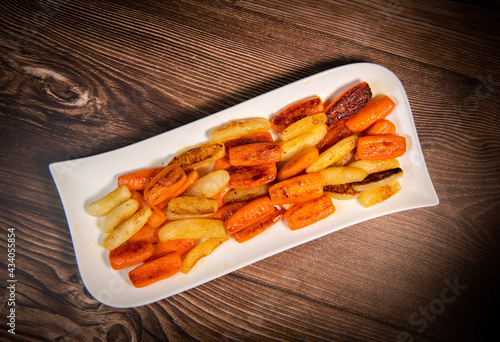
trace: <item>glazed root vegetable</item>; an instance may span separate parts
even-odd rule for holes
[[[327,123],[327,118],[325,113],[317,113],[303,118],[295,122],[286,128],[281,132],[281,139],[285,141],[300,135],[306,133],[311,130],[315,127],[319,125]]]
[[[248,203],[249,202],[237,202],[235,203],[227,204],[219,208],[219,209],[211,218],[213,219],[225,221],[230,217],[238,210]]]
[[[230,187],[226,185],[223,189],[213,196],[211,198],[215,199],[216,200],[219,207],[221,207],[227,203],[224,202],[224,198],[231,190],[231,188]]]
[[[367,104],[351,117],[345,121],[345,125],[350,131],[355,132],[362,132],[366,130],[378,120],[383,119],[389,115],[392,112],[396,105],[390,97],[386,96],[381,97],[376,99],[367,103]]]
[[[285,163],[278,172],[277,179],[280,181],[293,177],[297,175],[303,171],[319,158],[319,154],[318,150],[315,146],[310,146],[294,157]]]
[[[165,168],[153,168],[140,170],[124,174],[118,177],[118,186],[126,185],[129,190],[144,190],[147,184],[160,172]]]
[[[304,133],[289,140],[281,142],[280,144],[282,151],[282,160],[287,161],[291,159],[300,153],[305,149],[311,146],[314,146],[320,142],[326,135],[328,130],[326,124],[322,124],[313,128],[310,132]]]
[[[351,163],[347,166],[351,167],[365,170],[369,174],[370,174],[400,167],[400,164],[398,160],[393,158],[394,159],[376,160],[358,160]]]
[[[352,135],[345,138],[340,141],[319,155],[319,156],[305,171],[309,173],[318,172],[333,164],[343,158],[347,154],[356,148],[356,144],[358,139],[358,135]]]
[[[167,199],[179,189],[187,179],[187,176],[180,166],[176,164],[173,164],[166,167],[150,181],[144,190],[144,199],[153,206],[159,204]]]
[[[370,174],[364,179],[360,181],[353,183],[353,190],[358,191],[363,191],[368,190],[375,187],[379,187],[397,181],[402,178],[404,173],[401,168],[397,168]]]
[[[152,208],[144,208],[136,213],[130,218],[119,226],[106,235],[102,242],[102,246],[107,250],[111,250],[116,248],[128,240],[142,228],[146,223],[152,213]]]
[[[328,118],[327,124],[329,128],[332,128],[341,121],[350,118],[368,103],[373,95],[367,82],[362,82],[357,85],[349,89],[338,98],[325,108],[325,112]]]
[[[254,166],[279,162],[282,158],[282,154],[280,146],[278,144],[262,142],[264,143],[257,143],[238,146],[229,149],[228,153],[229,157],[229,162],[231,166]]]
[[[396,134],[396,125],[389,120],[385,119],[380,119],[375,122],[367,131],[365,135],[369,135],[390,134]]]
[[[259,186],[270,183],[275,180],[277,173],[277,169],[276,164],[263,164],[265,165],[247,166],[232,166],[227,169],[228,173],[229,171],[230,179],[228,185],[230,187],[233,189],[242,189],[258,187]]]
[[[165,241],[159,241],[154,244],[154,251],[151,256],[144,261],[147,262],[157,259],[166,255],[174,252],[178,253],[181,257],[187,253],[196,246],[196,239],[175,239],[177,240]]]
[[[145,287],[172,276],[182,269],[183,263],[179,254],[174,252],[149,262],[143,264],[135,268],[129,272],[129,278],[134,287],[139,288]]]
[[[145,224],[142,228],[131,237],[127,240],[127,243],[133,242],[137,242],[141,241],[150,242],[154,243],[159,241],[158,232],[161,228],[162,227],[152,227],[147,224]]]
[[[364,180],[368,175],[366,171],[360,168],[339,166],[333,166],[325,169],[319,172],[321,174],[323,181],[323,186],[330,185],[337,185],[355,182],[360,182]]]
[[[152,242],[148,242],[143,241],[139,242],[135,242],[129,243],[125,245],[120,246],[110,251],[109,256],[109,260],[111,267],[115,270],[123,269],[134,265],[146,260],[147,259],[152,256],[155,249]]]
[[[356,156],[358,159],[373,160],[393,159],[402,156],[406,151],[406,140],[404,136],[390,135],[376,135],[374,136],[367,136],[359,137],[357,145]]]
[[[318,173],[309,173],[311,174],[302,175],[291,178],[277,183],[270,186],[269,191],[271,202],[276,205],[290,204],[303,202],[323,195],[323,177]]]
[[[100,217],[104,216],[108,214],[122,203],[129,199],[131,196],[130,190],[123,184],[102,198],[90,204],[86,209],[87,214],[96,217]]]
[[[307,116],[322,112],[324,112],[324,106],[322,101],[320,97],[316,96],[314,97],[298,101],[288,106],[283,109],[278,113],[271,118],[271,127],[275,133],[280,133],[286,128],[295,122]]]
[[[131,199],[135,199],[139,205],[139,211],[149,206],[153,210],[151,215],[146,224],[152,227],[157,227],[164,223],[167,218],[165,214],[157,206],[153,206],[146,202],[141,192],[132,189],[131,194]]]
[[[224,144],[220,143],[206,143],[201,145],[194,147],[186,151],[180,153],[173,158],[169,163],[169,165],[177,164],[184,170],[189,170],[213,162],[218,159],[224,157],[225,153],[225,149]]]
[[[168,220],[177,220],[199,218],[207,218],[212,216],[216,213],[218,209],[218,204],[216,199],[183,196],[174,198],[169,201],[167,209],[165,211]]]
[[[211,141],[217,143],[224,142],[235,139],[254,133],[258,132],[267,131],[271,128],[271,124],[269,120],[264,118],[254,118],[248,119],[235,120],[228,123],[222,126],[211,131],[210,134]]]
[[[160,241],[166,241],[184,238],[191,239],[210,238],[214,237],[215,238],[224,237],[227,235],[224,226],[223,221],[212,219],[186,219],[184,220],[172,221],[163,226],[158,233]]]
[[[108,233],[131,217],[139,208],[139,202],[134,199],[129,199],[114,209],[107,215],[104,218],[102,222],[102,229],[104,233]]]
[[[188,188],[181,194],[184,196],[188,196],[209,198],[214,196],[222,190],[228,185],[230,178],[229,173],[225,170],[217,170],[219,171],[214,171],[200,178],[196,181]]]
[[[181,270],[182,273],[187,274],[198,261],[203,258],[209,255],[222,244],[228,240],[229,236],[217,238],[210,238],[204,241],[200,244],[194,247],[186,256],[183,261],[183,266]]]
[[[267,196],[268,194],[269,184],[265,184],[263,185],[251,188],[239,189],[233,189],[228,192],[223,198],[224,204],[228,204],[238,202],[246,201],[250,201],[260,197]]]
[[[184,192],[200,178],[199,174],[196,170],[192,170],[188,172],[186,176],[186,180],[182,185],[176,192],[171,195],[171,199],[181,195]],[[167,199],[165,204],[169,204],[168,203]]]
[[[271,227],[282,219],[283,215],[280,210],[275,207],[271,213],[264,216],[249,226],[242,229],[232,235],[235,240],[239,243],[242,243],[249,240],[254,237],[262,233]]]
[[[328,130],[326,134],[323,139],[316,144],[316,148],[318,149],[319,153],[323,153],[326,150],[348,136],[352,135],[352,132],[346,128],[343,121],[341,121],[336,125]]]
[[[245,145],[249,144],[265,142],[272,143],[274,140],[271,133],[267,131],[268,132],[257,132],[246,135],[239,138],[227,141],[225,143],[224,142],[226,151],[233,147]]]
[[[274,210],[274,206],[269,197],[265,196],[254,200],[250,202],[238,210],[229,218],[224,222],[224,227],[229,234],[233,234],[254,223],[258,221],[261,217],[270,213]]]
[[[391,183],[378,187],[374,188],[361,192],[359,198],[362,205],[367,208],[381,203],[390,198],[396,194],[401,190],[401,186],[398,181]]]
[[[322,195],[321,197],[315,198],[308,201],[297,204],[284,213],[284,217],[290,229],[295,230],[305,227],[321,220],[329,216],[335,212],[335,208],[330,197],[326,195]]]

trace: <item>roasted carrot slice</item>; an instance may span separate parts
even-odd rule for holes
[[[240,138],[235,139],[231,140],[225,142],[225,147],[227,152],[230,148],[231,148],[244,145],[263,142],[267,142],[271,143],[274,141],[272,135],[269,131],[265,131],[267,132],[257,132],[246,135]]]
[[[383,119],[389,115],[392,112],[396,105],[390,97],[386,96],[381,97],[369,102],[361,109],[351,117],[345,121],[345,126],[353,132],[361,132],[367,129],[378,120]]]
[[[126,174],[120,175],[118,178],[118,186],[126,185],[129,190],[144,190],[148,183],[160,172],[165,168],[161,167],[159,168],[153,168],[134,171]]]
[[[238,243],[242,243],[249,240],[254,237],[260,234],[278,222],[284,217],[280,210],[275,207],[272,213],[266,215],[260,219],[256,222],[245,228],[233,234],[232,235]]]
[[[139,242],[141,241],[150,242],[154,243],[159,241],[158,231],[160,230],[162,226],[154,227],[150,226],[146,224],[135,234],[126,242]]]
[[[109,256],[109,261],[111,266],[114,270],[118,270],[126,268],[132,266],[141,262],[147,259],[153,255],[154,249],[154,245],[150,242],[142,241],[140,242],[128,243],[125,245],[120,246],[110,251]]]
[[[227,169],[230,176],[230,180],[228,186],[234,189],[240,189],[251,188],[267,184],[275,180],[277,173],[277,169],[275,163],[271,164],[267,164],[254,166],[232,166]]]
[[[280,133],[288,126],[304,117],[314,114],[319,113],[324,111],[323,103],[320,97],[316,96],[310,98],[298,101],[286,107],[279,112],[271,118],[271,127],[276,133]]]
[[[269,191],[270,198],[273,204],[280,205],[285,204],[298,203],[322,196],[323,194],[323,177],[318,173],[311,173],[303,175],[297,176],[277,183],[270,186]]]
[[[396,158],[402,156],[406,151],[406,137],[395,135],[375,135],[373,136],[369,136],[359,137],[357,145],[356,156],[357,158],[367,160],[379,160]]]
[[[305,227],[321,220],[329,216],[335,212],[335,208],[330,197],[324,194],[323,196],[301,203],[295,205],[287,211],[285,212],[284,217],[290,229],[295,230]]]
[[[147,286],[174,275],[182,268],[182,261],[181,257],[178,253],[174,252],[144,264],[135,268],[128,273],[130,280],[134,287],[139,288]]]
[[[228,204],[221,206],[218,210],[211,218],[214,219],[225,221],[230,217],[238,210],[248,203],[249,202],[238,202],[234,203]]]
[[[352,132],[347,129],[344,124],[343,120],[329,130],[325,136],[316,146],[319,152],[322,153],[334,145],[338,142],[352,134]]]
[[[246,227],[247,227],[256,222],[264,216],[272,212],[275,208],[269,197],[263,196],[252,201],[248,203],[244,206],[238,210],[229,218],[224,222],[224,227],[229,234],[231,234],[241,230]]]
[[[340,121],[351,117],[368,103],[372,96],[371,90],[367,82],[362,82],[349,89],[345,92],[329,105],[325,109],[328,119],[327,124],[329,128],[334,127]]]
[[[318,149],[312,145],[311,147],[307,148],[296,156],[291,159],[283,165],[277,174],[277,179],[280,181],[293,177],[299,174],[303,171],[309,166],[318,158],[319,154]]]
[[[275,163],[280,161],[282,158],[282,154],[280,145],[266,142],[258,143],[237,146],[230,148],[228,152],[230,165],[235,166],[252,166]]]
[[[154,246],[154,251],[152,255],[144,261],[147,262],[152,261],[159,258],[171,253],[177,252],[181,257],[192,249],[196,244],[196,239],[175,239],[177,240],[163,241],[158,241]]]
[[[149,182],[144,191],[144,197],[146,201],[152,205],[156,205],[172,196],[183,184],[187,178],[186,174],[180,166],[176,164],[173,164],[166,167]]]
[[[153,213],[152,214],[146,223],[148,225],[152,227],[157,227],[164,223],[167,218],[163,211],[158,208],[158,207],[151,205],[147,203],[143,196],[139,191],[133,190],[131,192],[131,198],[135,199],[139,202],[139,207],[138,211],[146,207],[149,207],[153,209]]]
[[[212,172],[220,170],[225,170],[231,166],[227,157],[223,157],[215,161],[212,170]]]
[[[389,134],[396,134],[396,128],[395,124],[390,121],[386,119],[381,119],[379,120],[378,120],[367,130],[366,135],[370,135]]]
[[[187,172],[185,181],[179,189],[170,196],[171,199],[180,195],[189,187],[200,178],[200,177],[199,173],[195,170],[191,170]]]
[[[223,206],[224,206],[225,203],[223,199],[224,199],[225,195],[231,191],[232,189],[231,187],[227,186],[226,186],[214,196],[212,197],[216,200],[219,207],[219,208]]]

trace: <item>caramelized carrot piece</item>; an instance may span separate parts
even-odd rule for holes
[[[225,157],[223,157],[215,161],[212,170],[212,172],[220,170],[225,170],[231,166],[229,162],[229,159]]]
[[[303,175],[297,176],[277,183],[269,187],[269,192],[270,198],[273,204],[280,205],[285,204],[298,203],[322,196],[323,194],[323,177],[318,173],[311,173]]]
[[[154,251],[152,255],[144,261],[147,262],[152,261],[159,258],[171,253],[177,252],[181,257],[192,249],[196,244],[196,239],[175,239],[177,240],[163,241],[158,241],[154,246]]]
[[[167,218],[163,211],[156,207],[147,203],[143,196],[139,191],[133,190],[131,192],[131,198],[137,200],[139,204],[139,209],[137,210],[141,210],[146,207],[149,207],[153,209],[153,213],[152,214],[146,223],[148,225],[152,227],[157,227],[164,223]]]
[[[226,186],[214,196],[212,197],[217,201],[219,208],[223,206],[224,206],[224,196],[232,190],[232,188],[228,186]]]
[[[111,266],[114,270],[118,270],[126,268],[132,266],[141,262],[147,259],[152,255],[154,251],[154,245],[150,242],[143,241],[131,243],[129,242],[125,245],[120,246],[110,251],[109,256],[109,261]]]
[[[355,156],[360,159],[371,160],[393,159],[402,156],[406,151],[406,137],[395,135],[375,135],[373,136],[369,136],[359,137]]]
[[[232,234],[245,228],[258,221],[264,215],[271,213],[275,208],[268,196],[264,196],[251,201],[238,210],[229,218],[224,222],[224,227],[228,233]]]
[[[344,124],[343,120],[336,125],[329,130],[325,136],[316,146],[320,154],[327,150],[329,148],[336,144],[336,143],[349,136],[353,133],[347,129]]]
[[[324,111],[323,103],[320,97],[316,96],[314,97],[298,101],[286,107],[279,112],[271,118],[271,127],[276,133],[280,133],[287,127],[293,123],[307,116],[314,114],[319,113]]]
[[[249,202],[237,202],[235,203],[227,204],[220,207],[218,210],[211,218],[214,219],[225,221],[230,217],[238,210],[248,203]]]
[[[159,241],[158,231],[162,228],[162,226],[154,227],[150,226],[146,224],[135,234],[126,242],[138,242],[142,241],[155,243],[155,242]]]
[[[242,243],[260,234],[278,222],[284,217],[280,210],[275,207],[273,211],[260,219],[256,222],[249,226],[233,234],[232,235],[238,243]]]
[[[144,190],[144,197],[146,201],[152,205],[156,205],[172,196],[183,184],[186,181],[187,177],[182,168],[177,164],[173,164],[166,167],[149,182]]]
[[[307,148],[296,156],[291,159],[284,164],[277,174],[277,179],[280,181],[293,177],[299,174],[314,162],[318,158],[319,154],[318,149],[313,146]]]
[[[139,266],[128,273],[130,280],[134,287],[139,288],[147,286],[174,275],[182,268],[182,261],[181,257],[178,253],[174,252]]]
[[[349,118],[366,105],[373,95],[367,82],[362,82],[349,89],[345,92],[329,105],[325,108],[325,112],[328,118],[327,124],[329,128],[332,128],[342,120]]]
[[[280,161],[282,158],[282,154],[280,145],[272,143],[262,142],[264,143],[257,143],[237,146],[230,148],[228,152],[229,156],[229,162],[231,166],[252,166],[275,163]]]
[[[378,120],[367,130],[366,135],[370,135],[389,134],[395,134],[396,132],[396,128],[395,124],[390,121],[386,119],[382,119]]]
[[[129,190],[144,190],[148,183],[160,172],[165,168],[161,167],[159,168],[153,168],[140,170],[121,175],[118,178],[118,186],[126,185]]]
[[[275,180],[277,173],[277,169],[275,163],[271,164],[267,164],[254,166],[232,166],[227,169],[230,176],[230,180],[228,186],[234,189],[240,189],[251,188],[267,184]]]
[[[335,207],[330,197],[326,195],[301,203],[297,204],[287,211],[285,212],[284,217],[290,229],[295,230],[305,227],[321,220],[329,216],[335,212]]]
[[[196,170],[192,170],[188,172],[187,171],[186,179],[185,181],[179,189],[170,196],[170,198],[174,198],[180,195],[197,180],[200,178],[199,174]]]
[[[252,133],[236,139],[230,140],[225,142],[225,148],[227,152],[230,148],[231,148],[244,145],[263,142],[267,142],[271,143],[274,141],[271,133],[267,131],[263,132],[258,132]]]
[[[378,120],[383,119],[389,115],[392,112],[396,105],[390,97],[386,96],[381,97],[369,102],[361,109],[351,117],[345,121],[345,124],[348,129],[353,132],[361,132],[367,129]]]

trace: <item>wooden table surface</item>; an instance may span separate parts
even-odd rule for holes
[[[499,1],[362,0],[348,1],[222,1],[83,1],[79,0],[17,1],[0,3],[0,40],[1,208],[2,340],[35,341],[268,341],[486,341],[492,332],[499,339],[500,161],[500,120]],[[169,298],[138,308],[117,309],[100,303],[87,292],[80,277],[65,214],[48,166],[53,162],[95,155],[132,144],[204,117],[313,74],[353,62],[372,62],[388,68],[398,76],[407,92],[426,162],[441,204],[436,206],[406,211],[363,222],[286,251]],[[8,290],[8,233],[15,227],[15,292]],[[12,302],[15,306],[15,336],[8,324]]]

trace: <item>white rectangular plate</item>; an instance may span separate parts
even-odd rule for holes
[[[368,63],[358,63],[335,68],[298,81],[202,119],[124,148],[94,156],[51,164],[49,167],[59,192],[67,218],[79,269],[84,283],[90,293],[98,300],[107,305],[117,307],[133,307],[148,304],[187,290],[275,254],[354,224],[380,216],[412,208],[437,205],[439,201],[429,176],[419,142],[407,96],[401,83],[392,72],[381,66]],[[407,137],[408,151],[400,160],[405,175],[401,181],[402,189],[400,193],[387,201],[368,209],[361,206],[358,200],[348,201],[335,201],[336,211],[332,216],[317,223],[297,231],[291,231],[284,222],[280,222],[260,235],[242,244],[231,239],[208,257],[201,259],[188,275],[179,273],[172,277],[142,289],[132,287],[127,275],[130,269],[115,271],[110,267],[106,251],[99,244],[102,238],[97,219],[84,213],[86,206],[116,188],[117,178],[120,174],[139,169],[165,165],[181,149],[209,141],[209,130],[235,119],[258,117],[268,118],[282,108],[298,100],[319,94],[326,104],[343,92],[361,81],[368,81],[375,97],[381,94],[389,95],[398,105],[388,118],[397,125],[397,134]]]

